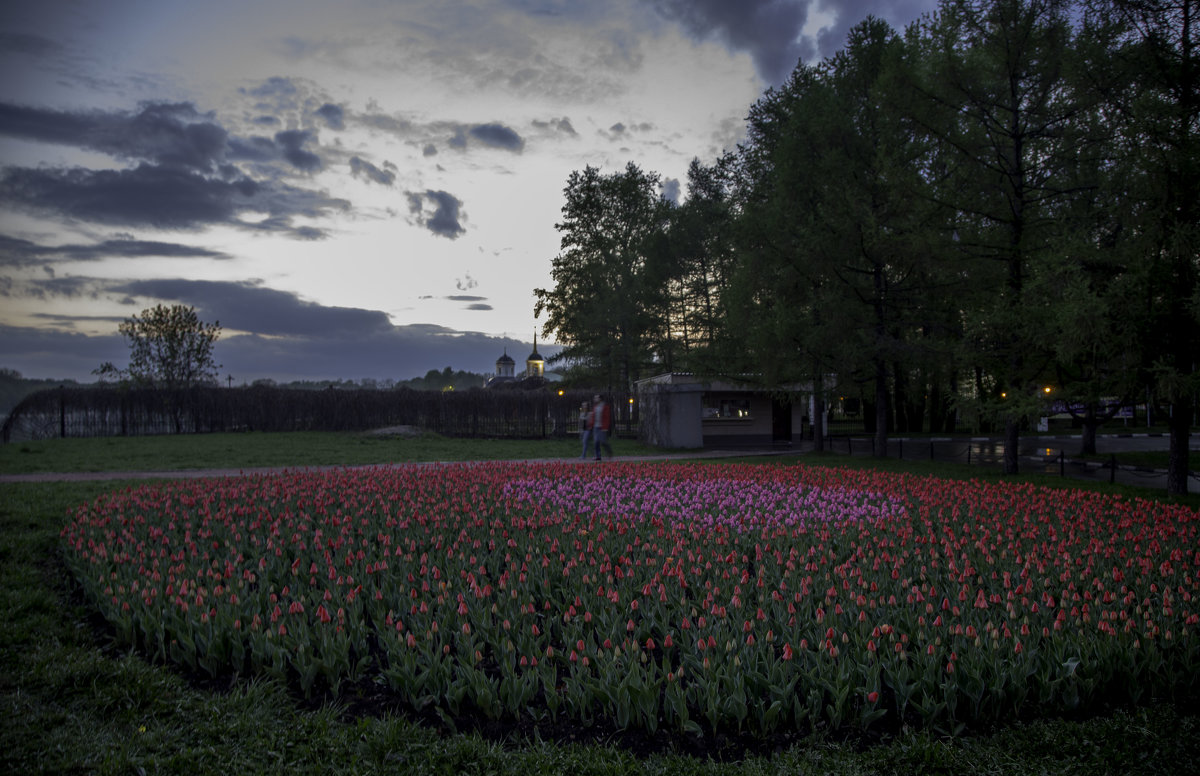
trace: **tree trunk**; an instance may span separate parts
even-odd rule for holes
[[[887,370],[885,362],[878,357],[875,362],[875,427],[873,446],[873,452],[876,457],[886,457],[888,436],[887,421]]]
[[[826,432],[825,426],[824,392],[823,381],[819,374],[815,374],[813,381],[814,390],[813,399],[813,427],[815,447],[816,452],[823,452]]]
[[[1082,419],[1082,429],[1080,455],[1084,456],[1096,454],[1096,437],[1100,421],[1097,417],[1094,405],[1089,404],[1086,408],[1084,416]]]
[[[1009,417],[1005,422],[1003,465],[1003,475],[1014,475],[1019,473],[1018,458],[1020,433],[1019,420]]]
[[[1169,496],[1182,496],[1187,494],[1190,453],[1189,443],[1192,408],[1189,400],[1172,402],[1169,423],[1169,446],[1167,484],[1167,491]]]

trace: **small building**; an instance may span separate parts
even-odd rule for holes
[[[640,418],[640,442],[650,445],[667,448],[790,446],[803,438],[809,404],[810,389],[800,386],[786,386],[771,392],[760,386],[730,378],[706,378],[688,373],[668,373],[637,381],[636,387]]]
[[[545,361],[541,355],[537,352],[537,339],[535,332],[533,342],[533,350],[526,361],[526,378],[544,378],[544,369]]]
[[[537,350],[536,332],[534,338],[533,350],[526,360],[524,372],[518,374],[514,372],[516,363],[512,357],[508,356],[506,347],[500,358],[496,362],[496,373],[485,382],[485,388],[507,388],[530,389],[542,387],[546,384],[547,380],[545,372],[545,360]]]

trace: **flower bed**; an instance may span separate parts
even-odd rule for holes
[[[1196,591],[1200,567],[1195,511],[1090,493],[799,466],[491,463],[303,473],[150,485],[109,495],[79,509],[62,533],[69,565],[87,594],[124,640],[160,658],[209,675],[268,674],[294,684],[305,694],[335,690],[345,681],[378,677],[413,708],[508,721],[523,716],[585,725],[600,719],[619,728],[768,736],[778,732],[923,725],[940,731],[1156,698],[1194,698],[1199,687]]]

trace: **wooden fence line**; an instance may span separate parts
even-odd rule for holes
[[[242,431],[362,431],[393,426],[409,426],[451,437],[534,438],[564,437],[578,433],[578,412],[581,402],[592,399],[593,390],[472,390],[436,392],[407,389],[305,390],[263,386],[229,388],[198,387],[176,391],[149,389],[125,389],[107,386],[42,390],[24,398],[8,415],[0,431],[2,441],[66,437],[131,436],[161,434]],[[636,434],[638,410],[625,394],[612,397],[617,413],[617,433],[624,435]]]

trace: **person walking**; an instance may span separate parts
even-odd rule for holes
[[[586,401],[581,404],[579,419],[579,426],[582,445],[582,449],[580,459],[583,460],[587,457],[589,447],[592,441],[593,433],[594,414],[591,405]]]
[[[602,448],[606,451],[611,459],[613,453],[608,438],[613,426],[611,406],[600,394],[593,396],[593,435],[595,446],[595,461],[602,460],[601,452]]]

